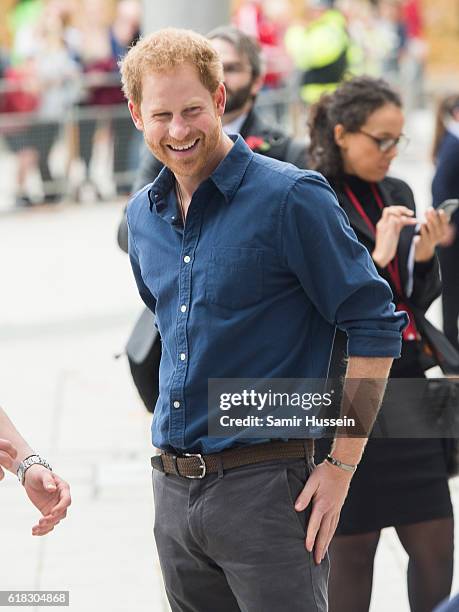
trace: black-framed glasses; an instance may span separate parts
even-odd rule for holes
[[[408,138],[405,134],[401,134],[398,138],[380,138],[373,135],[362,130],[359,130],[359,132],[365,135],[374,141],[378,148],[381,152],[386,153],[395,147],[396,147],[401,151],[405,150],[409,142]]]

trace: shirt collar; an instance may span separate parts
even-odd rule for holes
[[[167,207],[167,203],[166,199],[169,192],[173,189],[175,182],[175,177],[168,167],[164,166],[151,186],[150,190],[148,191],[149,207],[152,213],[153,205],[158,213],[159,213]]]
[[[242,180],[248,165],[254,154],[240,135],[229,136],[234,143],[234,145],[209,178],[215,185],[224,197],[228,204],[234,196]],[[148,194],[150,211],[152,211],[154,206],[158,213],[162,212],[167,206],[167,194],[173,189],[175,182],[175,176],[169,168],[164,167],[152,184]]]
[[[233,120],[229,123],[223,126],[223,130],[224,130],[226,134],[240,134],[241,129],[247,118],[248,114],[244,113]]]
[[[247,145],[242,136],[229,136],[235,144],[213,173],[210,178],[224,197],[227,203],[231,201],[240,185],[247,168],[254,155],[253,151]]]
[[[459,138],[459,121],[457,121],[451,118],[445,122],[445,124],[447,131],[457,138]]]

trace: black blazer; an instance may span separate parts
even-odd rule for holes
[[[430,261],[421,263],[415,262],[413,272],[413,290],[409,297],[403,296],[403,301],[412,309],[416,323],[422,336],[429,336],[432,326],[425,317],[425,313],[434,300],[441,294],[441,284],[438,260],[435,255]],[[384,204],[388,206],[395,205],[403,205],[416,212],[414,197],[412,190],[403,180],[387,177],[378,184]],[[349,221],[359,240],[371,253],[375,246],[375,239],[364,221],[354,207],[344,190],[335,186],[335,191],[341,206],[347,214]],[[402,230],[397,250],[402,288],[406,291],[409,276],[408,263],[409,255],[415,232],[414,226],[408,226]],[[346,340],[344,332],[338,332],[336,336],[330,371],[331,376],[338,376],[343,374],[342,358],[345,352]],[[386,269],[376,266],[379,273],[390,285],[395,297],[396,291],[391,278]]]
[[[269,126],[260,116],[257,110],[252,108],[241,128],[240,134],[245,139],[251,136],[259,136],[269,143],[270,149],[265,152],[259,150],[259,153],[278,160],[290,163],[301,169],[307,169],[306,139],[296,139],[291,137],[277,127]]]
[[[435,256],[428,262],[414,264],[413,277],[413,290],[411,296],[407,299],[408,303],[420,309],[425,313],[434,300],[441,294],[441,284],[439,268],[437,257]],[[413,192],[409,186],[402,180],[391,177],[387,177],[378,184],[384,204],[388,206],[395,205],[402,205],[408,207],[416,214],[416,209]],[[375,246],[375,240],[366,224],[355,209],[345,192],[338,188],[336,192],[340,204],[347,214],[350,223],[356,233],[359,240],[371,253]],[[399,262],[402,287],[406,290],[408,279],[408,260],[411,246],[415,231],[414,226],[408,226],[402,230],[397,251]],[[377,266],[378,272],[390,285],[395,295],[395,288],[387,271]]]

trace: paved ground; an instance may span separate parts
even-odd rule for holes
[[[49,537],[35,540],[29,533],[37,515],[32,506],[23,499],[24,493],[12,476],[0,484],[1,508],[0,540],[1,550],[0,589],[69,589],[73,612],[162,612],[166,610],[152,532],[153,518],[149,463],[149,419],[136,397],[124,358],[114,359],[121,352],[135,316],[141,309],[126,258],[117,248],[114,238],[123,203],[106,205],[38,210],[0,217],[0,259],[3,263],[0,329],[0,401],[33,444],[72,485],[73,503],[69,516]],[[408,608],[404,578],[406,558],[392,530],[385,530],[377,556],[374,594],[371,612],[406,612]],[[430,167],[416,149],[417,140],[424,140],[422,122],[417,124],[415,145],[397,169],[412,181],[420,203],[427,204]],[[452,482],[455,507],[459,509],[459,486]],[[456,572],[455,590],[459,590],[459,580]],[[431,313],[436,320],[438,311],[436,306]]]

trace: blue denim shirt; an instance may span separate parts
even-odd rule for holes
[[[390,287],[378,274],[367,251],[358,241],[330,186],[321,175],[253,153],[239,136],[233,147],[211,176],[194,193],[183,229],[174,190],[174,175],[165,167],[155,181],[134,195],[128,207],[129,252],[137,287],[146,305],[154,312],[163,343],[160,371],[160,394],[155,410],[152,428],[153,444],[161,449],[208,453],[249,441],[232,438],[210,438],[207,433],[208,378],[326,378],[336,326],[348,334],[348,354],[354,356],[400,356],[401,332],[407,321],[407,314],[395,312]]]

